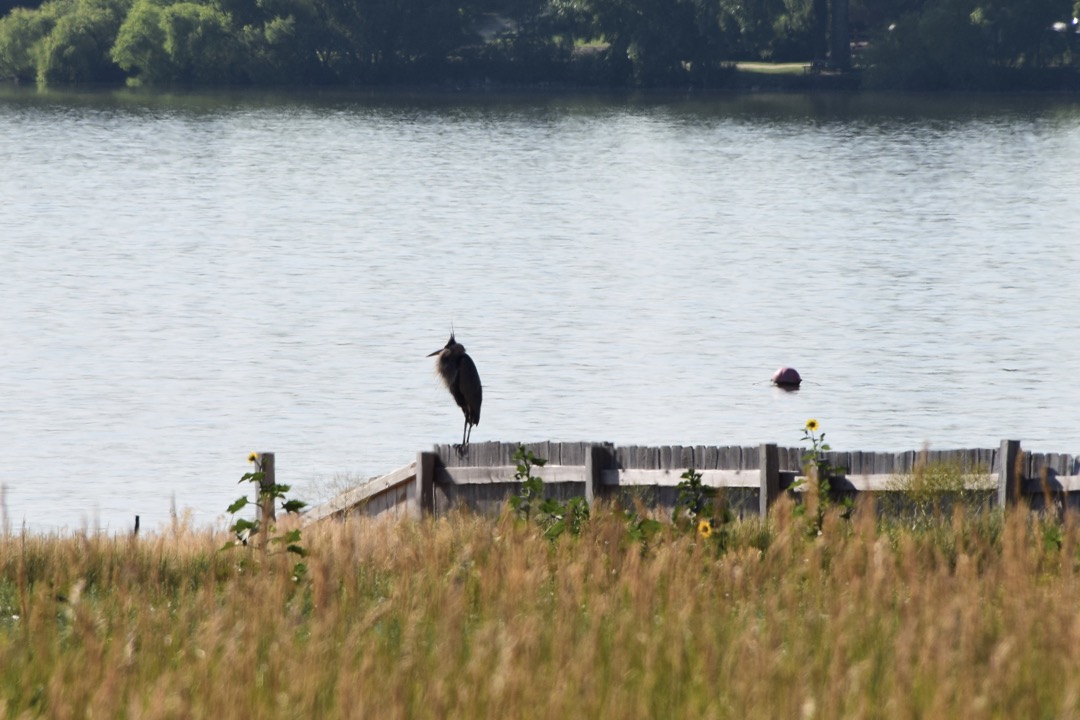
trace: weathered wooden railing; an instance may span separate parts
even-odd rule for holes
[[[608,443],[541,443],[525,444],[525,448],[548,462],[542,467],[534,467],[533,474],[544,479],[546,493],[558,497],[584,496],[588,501],[613,497],[634,487],[652,492],[652,502],[669,508],[674,502],[683,471],[691,467],[702,474],[702,484],[748,494],[743,503],[764,516],[771,504],[801,476],[804,448],[781,448],[771,443],[753,447],[685,446],[641,447],[616,447]],[[437,446],[433,452],[419,452],[415,462],[348,491],[306,513],[305,522],[355,514],[371,516],[392,515],[420,518],[425,514],[440,515],[456,507],[482,512],[498,512],[517,487],[513,457],[517,443],[476,443],[462,457],[452,446]],[[989,491],[999,507],[1013,504],[1025,497],[1064,496],[1080,492],[1080,457],[1058,453],[1041,454],[1021,453],[1019,441],[1005,440],[999,448],[936,451],[878,452],[827,452],[824,458],[835,471],[829,480],[834,491],[844,493],[882,493],[901,489],[897,479],[913,473],[919,463],[933,464],[948,463],[965,470],[967,486]]]

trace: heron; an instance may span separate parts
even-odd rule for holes
[[[466,351],[464,346],[457,342],[453,332],[444,347],[431,353],[427,357],[438,356],[436,363],[436,372],[443,382],[464,414],[464,422],[462,443],[459,447],[459,452],[464,452],[471,436],[471,428],[479,423],[482,399],[482,386],[476,366]]]

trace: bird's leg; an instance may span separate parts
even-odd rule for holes
[[[468,442],[468,437],[470,433],[466,432],[469,430],[468,420],[466,418],[463,428],[463,436],[461,444],[455,446],[459,456],[461,457],[467,454]]]

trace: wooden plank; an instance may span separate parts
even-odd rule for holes
[[[352,509],[353,513],[369,517],[387,517],[400,518],[408,514],[410,490],[405,486],[397,486],[371,498],[370,501],[356,506]]]
[[[835,476],[836,479],[845,485],[850,485],[850,489],[861,492],[883,492],[902,491],[897,484],[897,474],[892,473],[888,474],[852,474]],[[967,476],[964,487],[971,489],[987,489],[993,487],[997,476],[993,474]],[[808,480],[802,473],[796,475],[795,480]]]
[[[378,495],[368,499],[368,501],[362,504],[353,506],[348,513],[371,517],[377,516],[385,512],[390,506],[387,496],[383,495]]]
[[[561,464],[567,466],[584,466],[585,462],[585,455],[587,443],[583,442],[575,442],[564,445],[564,452],[568,451],[569,455],[563,457]]]
[[[443,464],[447,466],[454,466],[459,462],[459,458],[455,449],[452,445],[442,444],[437,446],[440,459]]]
[[[709,469],[706,463],[706,455],[705,451],[706,449],[704,445],[696,445],[693,449],[693,467],[701,469]]]
[[[718,454],[717,459],[717,469],[724,470],[733,470],[738,469],[738,458],[731,446],[722,446],[717,449]]]
[[[803,464],[802,457],[805,449],[789,447],[784,449],[787,458],[786,463],[786,467],[782,465],[782,469],[786,469],[790,471],[801,473],[803,469],[802,464]]]
[[[645,464],[641,467],[649,469],[661,469],[660,460],[660,451],[658,447],[644,447],[645,455]]]
[[[703,465],[703,469],[720,469],[719,460],[719,448],[716,446],[707,446],[705,449],[705,462]]]
[[[1015,440],[1002,440],[998,455],[998,480],[997,501],[998,507],[1004,507],[1015,504],[1020,496],[1020,486],[1016,473],[1016,460],[1020,451],[1020,442]]]
[[[437,457],[434,453],[426,452],[418,452],[416,463],[416,481],[411,485],[412,495],[411,500],[410,515],[412,519],[419,520],[426,516],[431,516],[435,513],[434,496],[434,477]]]
[[[650,452],[650,448],[646,446],[642,446],[638,445],[636,449],[632,466],[633,468],[648,469],[653,469],[653,466],[649,464],[652,460],[653,456]]]
[[[1030,471],[1024,475],[1026,478],[1039,479],[1044,468],[1049,469],[1049,458],[1047,454],[1039,453],[1030,453],[1031,463]]]
[[[505,466],[444,468],[436,469],[436,483],[461,485],[478,484],[515,483],[516,466],[511,465]],[[539,477],[546,483],[585,482],[585,466],[560,466],[546,465],[542,467],[534,466],[531,471],[533,476]]]
[[[760,457],[759,448],[755,447],[744,446],[739,448],[740,454],[740,469],[747,470],[758,470]]]
[[[760,467],[759,474],[759,515],[763,518],[767,517],[768,510],[778,497],[780,492],[779,479],[778,447],[774,444],[762,444],[759,450],[760,456],[759,463]]]
[[[966,451],[965,458],[965,468],[972,470],[983,470],[989,473],[989,467],[980,468],[982,461],[982,450],[977,448],[971,448]]]
[[[416,475],[416,461],[392,472],[344,492],[323,504],[314,507],[304,514],[302,523],[305,525],[349,510],[359,504],[400,485],[413,482]]]
[[[1049,490],[1054,493],[1069,493],[1080,492],[1080,475],[1058,475],[1048,482]],[[1041,495],[1043,492],[1043,486],[1040,478],[1030,478],[1020,482],[1021,492],[1026,495]]]
[[[546,460],[543,454],[544,450],[541,443],[532,442],[534,443],[526,443],[524,446],[527,452],[531,452],[538,458]]]
[[[585,482],[585,500],[590,506],[600,497],[601,487],[601,473],[605,465],[604,448],[598,445],[591,445],[587,448],[583,475]]]
[[[681,446],[680,459],[677,463],[679,467],[699,469],[695,462],[695,448],[691,446]]]
[[[606,486],[647,486],[674,487],[683,481],[682,475],[683,471],[678,469],[669,470],[653,469],[606,469],[601,472],[601,483]],[[714,487],[756,488],[760,486],[760,472],[743,470],[701,470],[702,484]]]
[[[506,450],[507,443],[499,441],[489,441],[477,445],[474,453],[471,448],[470,451],[457,465],[459,467],[481,467],[500,466],[504,464],[502,458]]]
[[[670,470],[675,469],[672,464],[672,446],[662,446],[658,448],[659,454],[659,469]]]

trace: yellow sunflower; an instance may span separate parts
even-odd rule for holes
[[[251,463],[256,463],[258,459],[258,454],[255,452],[251,452],[248,457],[248,462]]]
[[[708,539],[713,534],[713,528],[710,519],[703,519],[698,522],[697,529],[698,534],[704,539]]]
[[[805,426],[807,431],[814,432],[819,428],[818,421],[812,418],[807,420]]]

